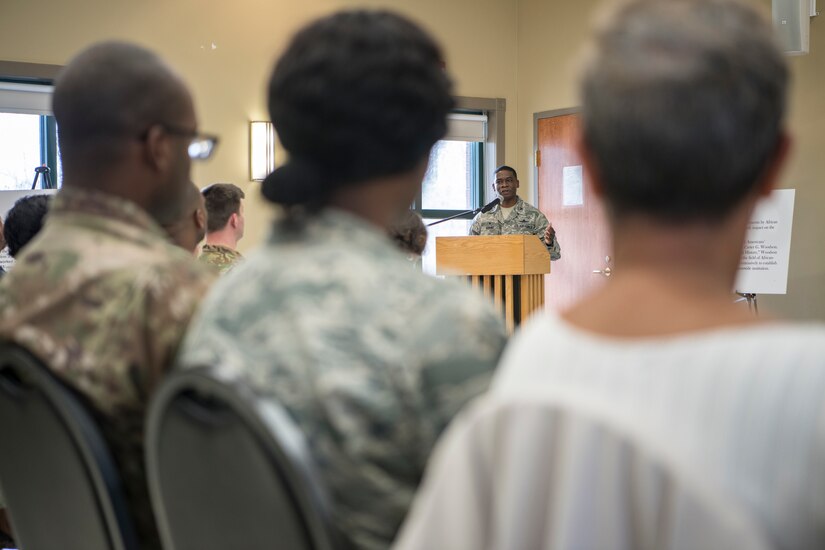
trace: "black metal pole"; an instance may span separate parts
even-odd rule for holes
[[[427,224],[428,227],[435,225],[457,218],[468,215],[474,215],[481,211],[482,208],[477,208],[477,209],[465,211],[437,221]]]

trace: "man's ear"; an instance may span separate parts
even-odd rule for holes
[[[238,225],[238,221],[239,217],[237,213],[232,213],[229,219],[229,226],[235,229]]]
[[[206,213],[202,208],[198,208],[194,213],[195,217],[195,225],[198,230],[205,230],[206,224]]]
[[[763,170],[760,181],[758,185],[758,196],[764,196],[769,195],[773,189],[775,189],[779,181],[779,177],[789,158],[793,145],[793,139],[784,129],[780,135],[774,148]]]
[[[170,143],[169,136],[160,125],[154,125],[148,131],[145,139],[144,158],[148,165],[156,172],[168,172],[172,163],[172,154],[170,148]]]
[[[590,177],[585,177],[586,183],[597,197],[603,198],[604,194],[604,190],[600,171],[596,163],[592,153],[587,145],[582,133],[579,132],[574,141],[574,148],[584,167],[584,172]]]

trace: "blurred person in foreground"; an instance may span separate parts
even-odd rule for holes
[[[191,95],[180,77],[153,53],[129,43],[107,42],[93,45],[74,57],[58,76],[53,93],[53,110],[58,125],[64,184],[54,200],[41,233],[18,257],[14,268],[0,286],[0,336],[29,350],[60,378],[88,400],[117,461],[142,547],[158,549],[160,545],[150,506],[143,465],[144,410],[153,391],[170,367],[187,324],[212,278],[188,253],[173,245],[159,224],[182,217],[190,181],[191,158],[204,158],[210,152],[215,138],[200,135]]]
[[[4,223],[2,218],[0,218],[0,251],[6,248],[7,244],[6,245],[4,234],[3,236],[4,231],[3,229]],[[7,273],[5,269],[0,265],[0,279]]]
[[[8,247],[9,255],[16,258],[21,251],[42,229],[52,199],[51,195],[31,195],[18,199],[8,213],[6,221],[2,228],[3,236]]]
[[[197,186],[192,182],[188,190],[182,217],[168,222],[164,221],[160,223],[174,244],[195,255],[199,244],[204,238],[206,233],[207,217],[204,198]]]
[[[263,196],[284,208],[265,246],[222,278],[210,293],[186,338],[180,361],[183,366],[215,365],[251,384],[256,391],[282,404],[302,430],[332,498],[332,521],[354,548],[381,549],[389,546],[404,516],[436,438],[464,402],[484,391],[505,342],[503,323],[491,305],[469,288],[416,273],[386,234],[391,224],[404,212],[420,190],[432,145],[446,133],[446,116],[453,105],[450,82],[442,67],[442,53],[431,37],[404,17],[381,11],[343,11],[311,23],[294,37],[273,70],[269,85],[269,112],[290,159],[263,182]]]
[[[690,510],[670,507],[649,471],[634,469],[630,450],[614,455],[612,470],[595,472],[588,481],[576,477],[577,467],[605,459],[592,433],[573,440],[570,425],[554,425],[553,410],[567,411],[571,418],[598,418],[635,444],[635,450],[671,465],[678,479],[692,480],[729,504],[722,509],[737,514],[768,547],[797,550],[825,547],[825,326],[757,318],[732,303],[732,290],[748,224],[755,204],[775,187],[789,150],[789,138],[784,125],[789,71],[768,19],[743,0],[638,0],[618,5],[597,31],[580,82],[583,128],[578,146],[595,192],[605,200],[614,242],[616,270],[606,286],[561,314],[545,313],[527,324],[506,352],[490,392],[459,417],[434,453],[424,484],[400,537],[397,549],[462,549],[619,548],[605,533],[628,538],[625,548],[668,547],[665,540],[646,538],[680,526]],[[611,499],[618,503],[611,524],[594,524],[589,518],[599,503]],[[624,493],[610,494],[599,483],[614,471],[623,479]],[[650,518],[638,510],[661,497],[651,532],[638,526]],[[692,548],[709,548],[704,530],[691,531]]]
[[[395,243],[399,250],[406,254],[409,261],[420,266],[420,260],[427,243],[428,234],[427,229],[420,215],[410,210],[406,210],[390,227],[388,233],[390,237]]]

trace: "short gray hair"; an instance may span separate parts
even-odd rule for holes
[[[757,184],[782,135],[789,75],[784,56],[775,39],[770,21],[752,6],[737,0],[635,0],[618,5],[599,26],[585,62],[580,83],[584,140],[595,162],[612,216],[639,214],[670,222],[723,219]]]

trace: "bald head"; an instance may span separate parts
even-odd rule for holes
[[[90,163],[105,167],[115,164],[123,158],[124,148],[130,140],[138,140],[154,124],[177,125],[182,113],[193,112],[191,97],[182,80],[155,54],[139,46],[117,42],[106,42],[94,45],[77,55],[60,74],[56,82],[53,97],[53,109],[58,125],[62,160],[67,176],[75,169],[87,169]]]
[[[57,78],[53,98],[53,108],[58,127],[65,188],[80,187],[117,196],[135,203],[161,223],[181,217],[190,179],[191,161],[187,150],[198,129],[192,99],[186,85],[157,55],[139,46],[117,42],[107,42],[91,46],[73,59]]]
[[[195,250],[206,234],[206,211],[203,197],[199,189],[194,183],[190,183],[186,189],[182,215],[175,219],[161,220],[161,224],[173,243],[191,252]]]

